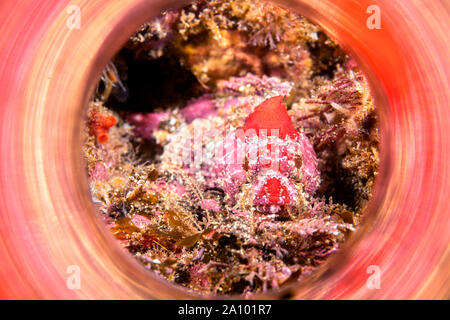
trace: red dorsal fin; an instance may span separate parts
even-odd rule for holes
[[[245,122],[244,131],[251,129],[255,130],[257,135],[260,136],[260,130],[266,130],[268,135],[275,135],[270,131],[273,129],[278,129],[279,137],[283,139],[287,136],[293,138],[297,135],[297,131],[292,123],[285,106],[282,104],[283,96],[277,96],[268,99],[256,107],[254,111],[247,117]]]

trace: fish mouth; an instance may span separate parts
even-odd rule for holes
[[[292,206],[296,204],[296,200],[298,197],[298,191],[297,191],[294,183],[286,177],[277,172],[269,171],[269,173],[263,176],[259,181],[254,191],[255,197],[252,203],[256,206],[258,211],[263,212],[277,213],[281,211],[282,207],[287,206]]]

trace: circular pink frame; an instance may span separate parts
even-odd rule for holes
[[[196,297],[158,278],[146,270],[117,244],[96,216],[89,197],[87,181],[80,149],[83,111],[101,69],[139,25],[162,10],[183,1],[151,0],[76,0],[25,1],[3,0],[0,4],[0,136],[0,257],[0,298],[103,299],[158,298],[174,299]],[[369,0],[288,0],[279,2],[294,9],[318,23],[356,58],[368,76],[380,113],[382,138],[380,175],[362,227],[346,244],[343,250],[330,259],[319,272],[296,287],[262,296],[266,298],[293,297],[299,299],[391,299],[448,298],[450,261],[448,252],[450,231],[449,218],[450,181],[449,148],[450,127],[449,48],[448,33],[450,29],[449,6],[445,1],[426,2],[380,0],[376,2],[381,11],[381,29],[369,30],[367,26]],[[81,10],[81,29],[67,28],[68,5],[78,5]],[[68,269],[72,265],[80,266],[81,288],[73,291],[67,287]],[[367,283],[373,264],[381,270],[381,289],[371,289]]]

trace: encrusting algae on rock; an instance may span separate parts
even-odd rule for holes
[[[375,108],[365,79],[352,62],[319,28],[305,19],[273,5],[243,0],[223,1],[197,1],[184,8],[167,12],[145,24],[106,68],[115,75],[102,78],[104,90],[95,97],[89,106],[84,149],[93,199],[114,236],[147,268],[167,279],[193,291],[209,294],[242,294],[247,297],[255,293],[279,289],[299,281],[316,270],[327,257],[335,251],[357,227],[372,190],[378,167],[378,132]]]

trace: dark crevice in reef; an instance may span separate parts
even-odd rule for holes
[[[162,106],[177,106],[189,99],[198,96],[204,91],[194,75],[191,71],[181,65],[179,57],[172,53],[166,54],[159,58],[153,59],[136,58],[135,50],[123,49],[116,60],[121,61],[121,64],[116,64],[119,70],[126,69],[126,76],[121,78],[128,92],[125,100],[117,87],[105,103],[112,109],[119,112],[125,111],[130,112],[150,112]]]

